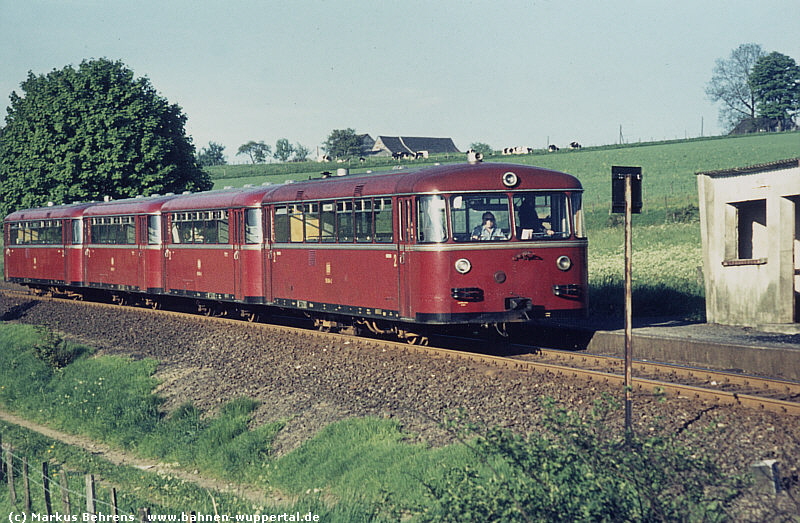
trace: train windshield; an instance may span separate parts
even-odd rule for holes
[[[474,194],[455,195],[450,198],[451,221],[454,241],[507,241],[511,236],[509,205],[508,196],[504,193]]]
[[[569,208],[567,204],[567,195],[563,193],[518,193],[513,196],[513,200],[516,228],[516,236],[518,240],[547,239],[563,239],[570,236]]]
[[[557,192],[514,193],[511,197],[506,193],[460,194],[451,196],[449,200],[452,236],[455,241],[473,242],[478,241],[499,241],[518,240],[522,241],[560,239],[568,238],[571,233],[569,194]],[[577,202],[573,196],[573,206],[580,205],[579,194]]]

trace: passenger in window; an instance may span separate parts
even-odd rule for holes
[[[550,236],[554,235],[554,231],[546,226],[544,220],[540,219],[535,208],[535,203],[530,199],[525,201],[519,209],[520,231],[520,240],[528,240],[535,236],[545,235]]]
[[[496,227],[496,219],[492,212],[485,212],[482,216],[482,225],[475,227],[471,235],[472,240],[486,241],[487,240],[506,240],[507,238],[500,228]]]

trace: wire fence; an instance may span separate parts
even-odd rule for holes
[[[141,507],[134,511],[120,509],[116,487],[102,485],[107,499],[101,499],[98,495],[98,482],[94,475],[71,471],[63,466],[52,467],[49,462],[42,462],[33,471],[26,456],[19,455],[11,444],[2,442],[2,437],[0,433],[0,488],[7,488],[9,504],[26,514],[59,515],[61,521],[99,521],[86,515],[104,515],[110,517],[101,521],[149,522],[150,511],[148,507]],[[64,518],[64,516],[75,515],[76,519]],[[74,486],[76,482],[84,488]]]

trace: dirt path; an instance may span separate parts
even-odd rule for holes
[[[0,420],[22,427],[63,443],[81,448],[116,465],[129,466],[163,475],[169,475],[193,483],[206,490],[234,495],[254,503],[282,506],[292,501],[288,498],[271,493],[267,496],[266,489],[262,490],[203,476],[197,473],[190,472],[172,465],[132,455],[86,437],[62,432],[20,417],[0,409]]]

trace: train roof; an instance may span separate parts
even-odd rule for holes
[[[89,216],[120,215],[143,214],[154,214],[159,212],[163,204],[168,201],[178,197],[174,195],[165,195],[161,196],[157,196],[133,198],[120,200],[113,200],[106,202],[96,202],[85,210],[84,215]]]
[[[163,212],[203,209],[216,209],[250,207],[259,207],[266,194],[275,190],[280,186],[261,186],[253,188],[245,188],[218,190],[184,195],[165,203],[162,208]]]
[[[135,198],[105,202],[89,202],[21,210],[7,215],[7,220],[57,219],[104,215],[141,214],[187,210],[256,207],[266,203],[403,194],[429,194],[476,191],[516,191],[549,190],[578,191],[583,189],[577,178],[568,174],[538,167],[506,163],[483,162],[472,164],[451,164],[421,169],[347,175],[276,185],[210,191],[190,194]],[[509,185],[504,182],[504,177],[509,173],[516,175],[516,183]]]
[[[85,209],[94,204],[91,202],[82,202],[84,203],[58,205],[29,209],[25,209],[13,212],[6,216],[5,220],[9,221],[28,220],[55,219],[68,219],[82,216]]]
[[[360,196],[371,196],[393,194],[421,194],[474,191],[582,190],[582,186],[576,177],[565,173],[526,165],[503,163],[479,163],[475,164],[453,164],[410,171],[406,170],[342,176],[298,182],[281,186],[265,195],[264,203],[316,199],[327,199]],[[503,175],[510,172],[516,174],[518,182],[511,187],[503,183]]]

